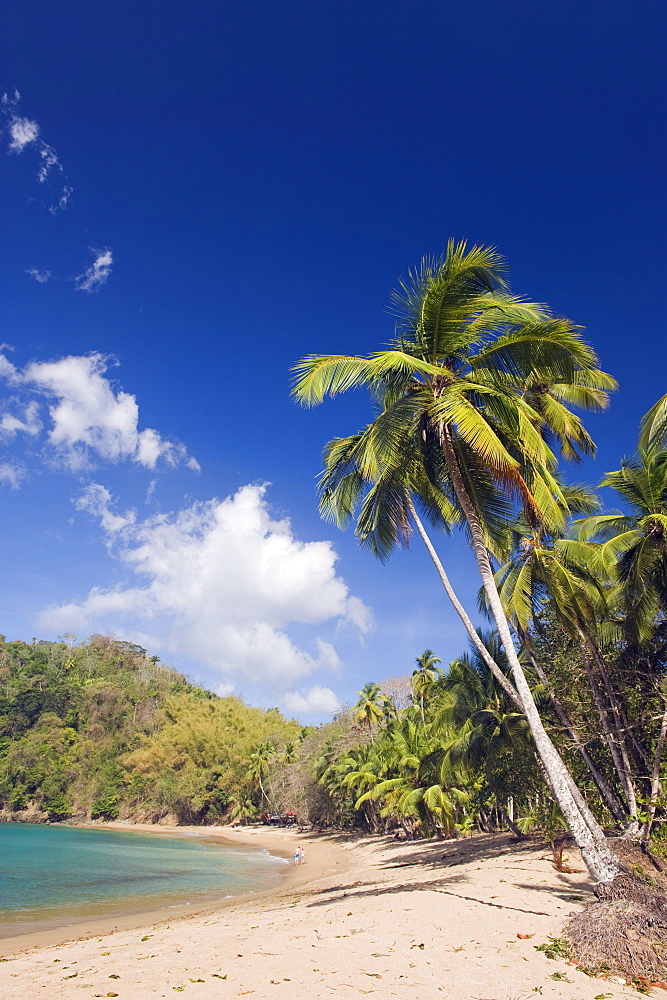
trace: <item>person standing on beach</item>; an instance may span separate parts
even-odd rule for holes
[[[294,857],[294,861],[298,866],[300,859],[300,849],[298,846],[295,848]]]

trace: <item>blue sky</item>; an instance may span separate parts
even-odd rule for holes
[[[323,443],[366,423],[370,410],[362,394],[302,412],[288,398],[289,366],[306,352],[370,352],[392,336],[388,293],[422,255],[441,252],[450,236],[496,245],[509,260],[513,289],[586,326],[603,364],[621,383],[608,414],[587,418],[600,457],[568,475],[594,482],[634,449],[639,418],[666,389],[662,299],[664,292],[664,5],[651,0],[538,2],[302,2],[96,3],[5,0],[0,13],[4,50],[0,150],[3,226],[0,272],[4,351],[1,411],[3,630],[10,639],[105,632],[136,641],[208,685],[316,722],[367,682],[408,671],[427,646],[446,662],[465,648],[465,637],[418,545],[382,566],[317,517],[315,485]],[[475,605],[475,568],[460,539],[440,545],[465,601]]]

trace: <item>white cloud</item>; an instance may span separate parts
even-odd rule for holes
[[[153,429],[138,430],[139,410],[135,396],[120,390],[116,391],[105,375],[110,361],[104,356],[96,353],[88,356],[69,356],[53,362],[33,362],[26,367],[22,375],[22,382],[55,402],[48,407],[52,425],[47,437],[58,460],[72,471],[88,468],[95,457],[114,462],[129,460],[153,470],[161,458],[173,467],[182,464],[198,470],[197,461],[189,457],[182,443],[166,441]]]
[[[265,487],[248,485],[227,499],[197,503],[173,515],[155,515],[137,524],[129,514],[121,527],[110,521],[109,492],[98,486],[77,504],[98,515],[116,555],[131,575],[126,586],[106,590],[96,586],[83,600],[45,610],[41,626],[59,631],[97,631],[131,636],[150,625],[151,633],[163,635],[163,650],[196,661],[219,674],[223,684],[250,683],[277,694],[291,689],[300,679],[320,671],[329,675],[341,665],[334,647],[316,635],[303,647],[289,633],[290,626],[315,626],[349,616],[350,602],[358,609],[361,602],[350,596],[345,582],[335,573],[336,555],[330,542],[302,542],[294,535],[289,519],[274,520],[264,499]]]
[[[74,189],[71,185],[65,184],[63,187],[62,192],[56,204],[49,207],[49,211],[53,216],[60,210],[64,210],[67,206]]]
[[[357,598],[351,597],[348,603],[348,608],[345,621],[358,629],[361,634],[365,634],[372,630],[374,623],[374,617],[370,608]]]
[[[12,115],[9,124],[9,133],[10,137],[9,150],[13,152],[20,153],[30,144],[37,141],[40,129],[38,124],[30,119]]]
[[[38,172],[38,179],[40,183],[45,183],[52,168],[56,168],[62,173],[62,169],[56,151],[50,146],[43,142],[40,147],[40,151],[41,163]]]
[[[328,714],[332,715],[340,709],[340,704],[335,694],[330,688],[317,685],[304,693],[289,692],[283,696],[283,704],[287,712],[298,715],[311,714],[324,715]]]
[[[108,248],[102,251],[91,250],[96,255],[94,261],[84,272],[74,278],[75,285],[75,289],[91,293],[97,290],[106,283],[111,272],[113,261],[112,251]]]
[[[234,687],[233,682],[220,682],[214,686],[214,693],[222,698],[227,697],[233,693]]]
[[[0,483],[6,484],[14,489],[18,489],[22,483],[27,477],[26,469],[17,463],[11,462],[0,462]]]
[[[46,283],[50,280],[52,276],[49,270],[33,268],[28,268],[25,272],[34,278],[40,284]]]
[[[105,487],[97,483],[91,483],[83,491],[79,497],[75,499],[74,503],[77,510],[86,511],[95,516],[99,517],[102,528],[111,535],[136,522],[136,513],[132,510],[123,515],[114,514],[110,508],[112,500],[112,495]]]
[[[0,354],[0,377],[11,383],[13,383],[21,379],[16,367],[2,354]],[[8,349],[8,345],[2,345],[2,350]]]
[[[41,129],[38,122],[15,113],[21,99],[20,93],[16,89],[11,97],[5,92],[0,99],[0,112],[6,123],[9,139],[7,152],[21,154],[28,147],[36,146],[39,157],[37,176],[41,185],[47,182],[52,169],[62,176],[64,172],[56,150],[40,138]],[[69,183],[65,183],[57,202],[48,207],[49,213],[54,214],[66,207],[73,190]]]
[[[13,439],[19,431],[26,433],[31,436],[37,435],[42,428],[42,423],[38,415],[39,407],[37,402],[33,401],[25,406],[23,419],[9,413],[4,413],[0,419],[0,436],[6,439]]]

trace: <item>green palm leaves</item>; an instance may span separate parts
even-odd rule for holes
[[[503,553],[509,515],[521,511],[531,528],[553,532],[563,528],[568,511],[566,497],[555,473],[556,449],[569,456],[592,452],[595,446],[569,405],[603,407],[615,380],[601,371],[595,354],[579,328],[565,319],[553,317],[547,307],[525,302],[509,294],[502,261],[496,249],[450,242],[442,258],[423,260],[419,271],[410,274],[393,297],[397,333],[389,348],[366,357],[311,355],[296,365],[293,396],[306,407],[355,387],[366,387],[380,409],[375,420],[356,436],[331,442],[327,449],[321,487],[322,512],[344,525],[362,504],[357,532],[381,557],[409,538],[413,496],[433,521],[447,526],[459,520],[467,529],[486,595],[512,670],[514,684],[552,787],[592,873],[610,879],[618,870],[604,842],[604,836],[545,731],[517,655],[495,583],[490,553]]]
[[[373,726],[384,718],[384,710],[389,700],[377,684],[372,682],[366,684],[358,693],[360,697],[353,709],[355,721],[367,723],[371,740],[373,740]]]
[[[641,449],[637,458],[624,460],[620,469],[606,475],[601,484],[615,490],[626,503],[629,513],[593,516],[580,523],[580,537],[586,540],[596,539],[599,543],[598,553],[601,567],[612,576],[616,576],[620,584],[626,624],[634,640],[641,641],[650,637],[658,620],[667,607],[667,449]]]
[[[456,519],[447,465],[441,458],[443,434],[449,434],[460,466],[466,470],[469,495],[479,506],[503,502],[492,491],[513,495],[538,520],[563,520],[553,498],[561,493],[551,473],[555,459],[550,443],[572,455],[593,450],[593,443],[568,405],[604,407],[615,380],[599,371],[596,355],[583,338],[581,329],[563,319],[552,317],[546,307],[521,301],[508,293],[501,259],[495,249],[451,243],[442,259],[426,259],[393,296],[398,332],[388,349],[368,356],[311,355],[295,365],[294,397],[305,406],[317,405],[325,398],[361,386],[367,387],[382,409],[373,423],[357,436],[331,442],[326,451],[322,491],[324,513],[338,520],[346,521],[365,490],[374,491],[392,509],[393,529],[376,545],[381,554],[386,553],[392,532],[397,543],[404,539],[401,486],[423,499],[432,512],[434,505],[433,486],[447,499],[441,520]],[[364,540],[377,535],[377,517],[366,507],[360,532]]]
[[[412,687],[414,696],[419,700],[423,725],[425,721],[424,701],[435,684],[442,675],[442,670],[437,666],[442,661],[428,648],[416,660],[417,667],[412,674]]]

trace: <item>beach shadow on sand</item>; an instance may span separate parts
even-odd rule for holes
[[[390,837],[375,839],[385,853],[385,860],[376,867],[380,877],[377,881],[365,880],[318,887],[300,894],[308,907],[322,907],[339,901],[398,894],[429,891],[454,896],[467,901],[500,910],[507,910],[547,917],[547,912],[525,906],[496,903],[482,893],[476,896],[466,895],[461,889],[471,881],[471,873],[485,867],[497,870],[499,863],[504,871],[536,871],[529,866],[536,861],[548,860],[549,848],[541,839],[528,837],[520,840],[505,834],[495,834],[450,841],[415,842],[397,841]],[[574,895],[589,891],[589,885],[581,879],[569,880],[557,875],[561,884],[562,900],[569,901]],[[385,884],[380,873],[411,868],[411,877]],[[515,887],[554,893],[554,886],[541,886],[527,882]],[[340,841],[363,839],[354,836],[324,834],[321,836]],[[471,871],[451,871],[455,866],[470,866]],[[442,873],[441,877],[432,877],[435,872]],[[547,854],[544,858],[540,857],[542,850]],[[424,878],[419,877],[420,870],[424,873]]]

